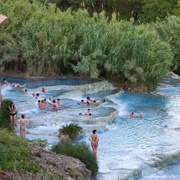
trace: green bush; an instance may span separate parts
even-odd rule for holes
[[[98,166],[96,156],[90,151],[89,146],[88,146],[84,143],[79,143],[75,145],[74,145],[69,141],[62,141],[52,147],[52,151],[65,155],[73,157],[78,159],[86,165],[87,169],[91,171],[92,175],[92,176],[96,176],[98,171]]]
[[[179,34],[180,30],[180,17],[173,16],[169,16],[163,21],[157,21],[156,23],[152,23],[152,28],[154,28],[157,32],[160,39],[161,40],[165,42],[170,45],[172,51],[174,55],[173,60],[171,64],[171,69],[180,75],[180,38]]]
[[[33,160],[32,156],[29,153],[28,142],[29,141],[25,139],[17,136],[14,132],[11,132],[5,129],[0,129],[0,170],[2,170],[6,172],[10,172],[11,175],[10,175],[12,179],[20,180],[24,179],[49,180],[59,180],[59,177],[49,173],[39,166],[39,164],[37,161]],[[43,141],[39,140],[38,141],[42,143]],[[43,145],[46,142],[44,141]]]
[[[0,129],[0,169],[4,170],[5,171],[10,171],[12,172],[17,171],[21,174],[24,174],[28,172],[37,173],[39,170],[40,172],[40,167],[38,163],[35,161],[33,161],[29,153],[28,152],[28,141],[20,137],[16,136],[13,132],[9,132],[9,131],[4,129]]]
[[[0,113],[0,128],[5,128],[10,129],[10,124],[9,113],[9,109],[8,108],[12,101],[10,100],[3,100],[1,104]]]
[[[8,17],[0,28],[0,57],[2,66],[0,71],[13,69],[23,71],[30,75],[39,76],[72,75],[84,75],[94,78],[103,77],[111,80],[111,77],[120,80],[119,85],[126,81],[130,88],[142,87],[145,90],[154,90],[170,69],[179,70],[179,17],[169,17],[166,21],[152,24],[152,28],[144,24],[136,26],[132,22],[124,21],[118,21],[116,13],[112,14],[111,20],[107,18],[104,11],[100,14],[94,13],[90,17],[88,11],[79,9],[75,12],[70,10],[62,11],[53,4],[44,4],[34,1],[31,3],[27,0],[0,0],[0,11]]]
[[[68,135],[68,137],[72,140],[77,139],[75,138],[79,138],[78,137],[82,132],[82,127],[81,127],[75,123],[71,123],[68,125],[64,126],[59,130],[60,134],[62,133],[64,135]]]

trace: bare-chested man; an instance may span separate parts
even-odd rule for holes
[[[38,105],[39,109],[44,110],[46,108],[46,104],[44,100],[40,100],[42,101],[38,100]]]
[[[46,91],[44,87],[42,87],[41,92],[45,93]]]
[[[29,124],[29,122],[22,113],[20,120],[19,119],[20,129],[20,133],[21,137],[27,138],[26,137],[26,126],[28,122]]]
[[[52,110],[58,110],[58,102],[57,104],[56,100],[52,100],[54,101],[50,101],[50,102],[48,101],[46,102],[52,105]]]
[[[129,114],[129,118],[134,118],[134,112],[132,112]]]
[[[61,106],[61,103],[59,98],[58,97],[57,102],[58,106]]]
[[[89,108],[85,113],[85,115],[89,116],[91,113]]]

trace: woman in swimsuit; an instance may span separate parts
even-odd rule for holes
[[[99,138],[97,134],[95,133],[98,131],[94,130],[91,132],[94,134],[91,134],[89,140],[90,140],[94,155],[96,156],[97,155],[97,151]]]
[[[26,124],[30,122],[25,118],[25,117],[22,113],[21,118],[19,121],[20,127],[20,136],[26,138]]]
[[[10,113],[10,126],[14,129],[16,119],[16,115],[17,111],[15,106],[13,102],[12,102],[9,107]]]

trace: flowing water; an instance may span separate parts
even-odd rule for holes
[[[165,78],[164,82],[154,93],[141,93],[129,91],[124,92],[114,87],[106,81],[101,81],[93,79],[34,79],[29,79],[13,77],[7,77],[10,83],[16,82],[22,84],[27,83],[28,93],[25,93],[23,89],[12,88],[5,85],[2,86],[2,93],[3,99],[12,99],[18,110],[18,118],[24,113],[30,122],[27,128],[27,138],[31,140],[34,139],[46,139],[51,145],[59,140],[57,137],[59,128],[72,122],[77,122],[83,129],[85,133],[78,141],[85,142],[90,145],[88,138],[93,129],[97,129],[100,140],[99,143],[97,159],[98,160],[99,170],[96,180],[119,180],[123,179],[132,180],[180,180],[180,174],[180,113],[180,77],[173,75]],[[50,96],[54,99],[60,98],[62,104],[58,111],[52,111],[49,104],[45,110],[39,110],[37,106],[37,99],[32,97],[32,93],[40,92],[42,85],[48,91],[45,93],[40,93],[40,99],[46,98],[48,102]],[[85,100],[87,96],[97,99],[103,98],[107,99],[105,103],[97,103],[88,106],[80,104],[81,98]],[[91,109],[92,117],[80,116],[79,113],[83,113],[89,108]],[[129,120],[128,115],[132,110],[135,114],[135,118]],[[141,111],[146,116],[142,119],[138,118]],[[19,136],[19,127],[17,124],[16,132]]]

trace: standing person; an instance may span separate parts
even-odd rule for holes
[[[19,119],[20,129],[20,136],[26,138],[26,126],[28,122],[29,124],[29,121],[24,117],[26,116],[22,114],[20,120]]]
[[[94,130],[93,130],[91,135],[90,136],[89,140],[90,140],[94,155],[96,156],[97,155],[97,151],[99,138],[97,134],[95,133],[98,131]]]
[[[14,129],[16,118],[17,109],[16,108],[13,102],[12,101],[9,107],[10,115],[10,126]]]

